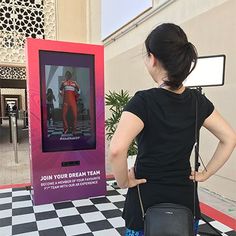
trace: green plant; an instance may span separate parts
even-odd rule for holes
[[[105,105],[109,107],[109,111],[111,112],[111,116],[105,121],[105,125],[107,138],[109,140],[111,140],[112,136],[113,136],[116,129],[125,105],[126,105],[131,98],[128,91],[127,91],[122,90],[118,92],[112,91],[114,92],[110,91],[105,95]],[[134,140],[130,146],[128,151],[128,155],[136,155],[137,153],[137,144],[135,140]]]

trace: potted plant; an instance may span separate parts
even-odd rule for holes
[[[121,116],[123,110],[125,106],[129,101],[131,98],[128,91],[121,89],[123,90],[121,90],[117,92],[113,91],[109,91],[105,96],[105,104],[108,108],[110,112],[110,117],[105,121],[105,125],[107,140],[110,141],[113,136],[116,129]],[[137,144],[135,140],[131,143],[131,144],[128,150],[128,168],[131,168],[134,164],[137,152]]]

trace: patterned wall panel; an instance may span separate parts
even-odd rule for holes
[[[56,39],[56,1],[58,0],[45,0],[44,3],[44,22],[45,38],[48,39]]]
[[[20,33],[25,35],[25,37],[42,38],[44,37],[44,16],[43,11],[42,9],[28,8],[22,7],[19,7],[15,8],[15,28],[16,34]]]
[[[0,63],[24,63],[24,47],[26,37],[41,38],[52,39],[56,39],[56,31],[55,0],[0,0]]]
[[[4,66],[0,66],[0,79],[13,79],[22,80],[26,79],[26,68],[24,67],[12,67]]]

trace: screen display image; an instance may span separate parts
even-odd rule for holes
[[[40,51],[40,71],[41,93],[42,141],[42,151],[44,152],[95,149],[96,147],[96,136],[95,129],[96,125],[95,116],[95,100],[94,77],[94,59],[93,55],[78,54],[70,53],[43,51]]]
[[[185,86],[190,87],[197,87],[218,86],[222,86],[224,83],[225,62],[225,55],[218,55],[216,56],[200,57],[198,58],[196,67],[183,83]]]

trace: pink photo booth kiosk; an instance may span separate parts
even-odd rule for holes
[[[27,65],[27,84],[28,94],[30,149],[31,179],[33,200],[35,205],[100,196],[106,194],[105,157],[104,148],[104,65],[103,46],[35,39],[27,39],[26,47]]]

